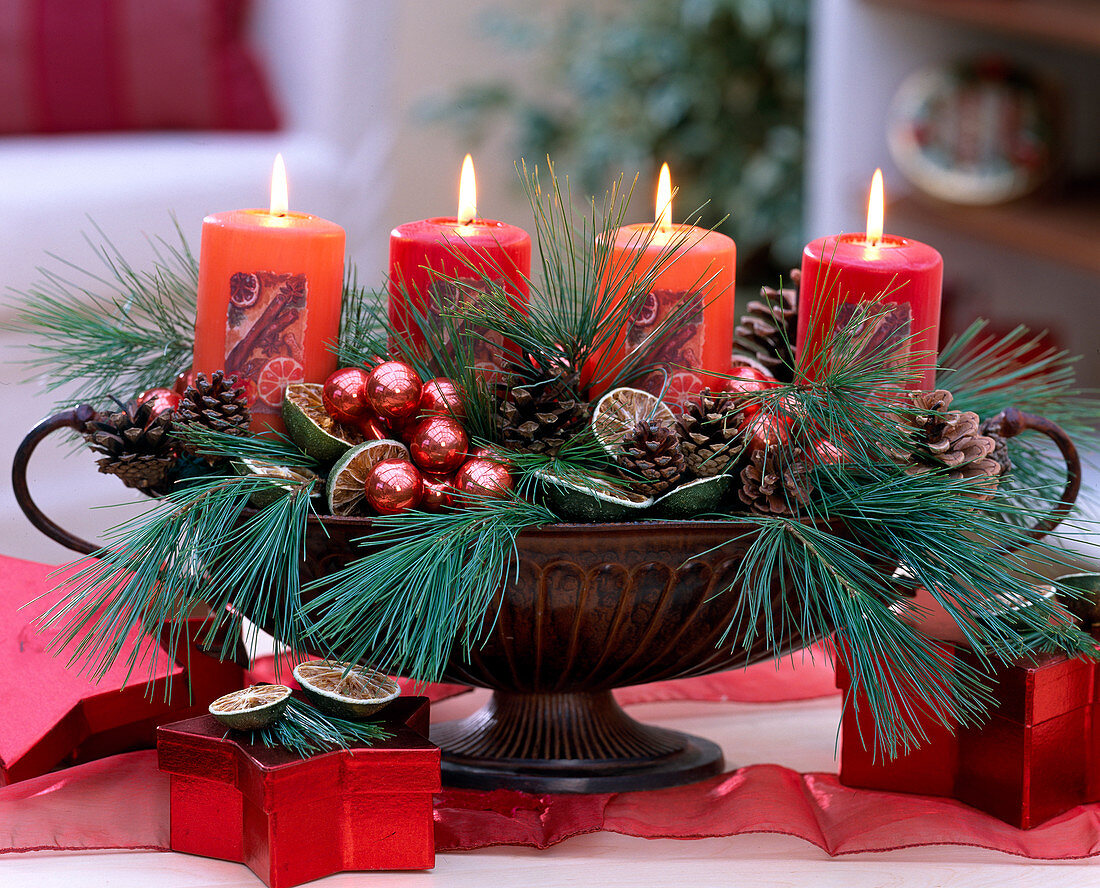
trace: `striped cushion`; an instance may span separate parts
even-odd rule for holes
[[[264,78],[241,34],[248,0],[0,0],[0,134],[179,129],[264,130],[276,128],[277,119]]]

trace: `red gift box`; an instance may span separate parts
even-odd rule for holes
[[[866,699],[859,699],[858,714],[849,699],[842,717],[840,779],[846,786],[951,797],[1026,830],[1083,803],[1100,800],[1100,730],[1096,663],[1060,655],[1045,655],[997,667],[993,675],[996,702],[987,721],[977,726],[958,726],[955,734],[918,713],[915,722],[927,732],[929,740],[918,749],[891,761],[876,760],[870,750],[873,725]],[[850,682],[838,658],[837,685],[847,694]],[[972,651],[953,645],[954,656],[977,665]]]
[[[440,750],[427,739],[429,703],[426,697],[400,697],[378,715],[392,737],[368,747],[334,751],[303,759],[285,750],[248,744],[209,715],[159,727],[157,742],[159,769],[171,775],[171,850],[245,863],[272,888],[287,888],[334,873],[351,870],[426,869],[434,867],[433,794],[440,790]]]
[[[120,655],[99,681],[68,662],[72,647],[56,654],[48,648],[61,630],[39,626],[37,620],[62,594],[54,589],[60,581],[48,566],[0,556],[0,702],[0,786],[41,775],[63,763],[77,763],[138,748],[154,746],[156,725],[204,712],[208,701],[242,686],[243,668],[202,652],[198,646],[208,628],[202,619],[189,619],[174,645],[167,627],[157,639],[134,630],[127,639]],[[150,658],[158,646],[162,649],[157,669],[150,675]],[[137,662],[131,671],[128,659],[136,651]],[[220,650],[221,638],[214,641],[214,651]]]

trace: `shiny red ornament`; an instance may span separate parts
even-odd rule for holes
[[[355,422],[354,426],[366,440],[376,440],[391,439],[395,436],[389,424],[369,410]]]
[[[322,394],[323,405],[326,412],[339,422],[351,425],[355,425],[369,413],[370,409],[366,396],[367,370],[355,367],[345,367],[335,371],[325,381]]]
[[[456,473],[454,485],[459,494],[467,496],[477,496],[493,498],[504,498],[513,489],[513,480],[508,468],[501,463],[486,459],[475,458],[467,461]]]
[[[423,479],[418,469],[411,462],[401,459],[389,459],[378,462],[371,470],[365,482],[365,493],[367,501],[374,510],[380,514],[397,514],[417,507],[423,498]]]
[[[424,511],[437,512],[453,504],[452,495],[454,488],[454,479],[452,475],[439,475],[423,474],[423,496],[420,506]]]
[[[814,446],[814,457],[817,464],[824,465],[842,465],[852,462],[850,454],[839,448],[827,439],[823,439]]]
[[[441,474],[452,472],[466,460],[469,438],[460,423],[450,417],[432,416],[422,420],[413,427],[408,437],[409,446],[413,461],[424,471]]]
[[[173,411],[177,409],[182,397],[180,393],[163,387],[156,387],[148,390],[140,394],[138,399],[141,404],[152,400],[152,407],[154,415],[167,411]]]
[[[418,413],[422,416],[440,415],[462,420],[465,416],[464,407],[459,387],[451,380],[446,378],[434,378],[425,383],[421,394]]]
[[[730,376],[725,383],[725,390],[734,394],[747,394],[761,391],[778,386],[778,381],[772,376],[756,368],[749,366],[739,366],[732,369]]]
[[[747,448],[751,451],[759,450],[768,447],[784,446],[789,442],[791,421],[785,417],[763,413],[757,413],[748,419],[742,427],[744,434]]]
[[[423,385],[415,370],[406,363],[395,361],[387,361],[371,370],[366,385],[366,395],[371,408],[383,418],[401,425],[413,417],[418,411]]]
[[[173,388],[174,391],[181,395],[185,392],[188,387],[193,385],[196,377],[196,373],[192,368],[179,374],[176,379]]]

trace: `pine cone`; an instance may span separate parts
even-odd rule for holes
[[[712,477],[723,473],[741,454],[743,445],[737,433],[740,424],[734,401],[725,393],[704,392],[690,400],[676,424],[676,430],[688,469],[699,478]]]
[[[198,424],[215,431],[242,436],[248,434],[251,418],[244,389],[238,386],[238,378],[234,375],[226,378],[222,370],[216,370],[209,377],[199,372],[193,384],[187,387],[178,406],[176,420],[180,424]]]
[[[913,444],[911,450],[902,460],[906,473],[911,474],[945,468],[950,478],[959,480],[980,477],[995,478],[1001,473],[1001,464],[993,455],[998,442],[981,432],[979,419],[976,413],[949,410],[953,395],[945,390],[910,392],[910,401],[913,409],[901,418],[901,428],[909,434]]]
[[[680,481],[686,470],[685,458],[676,432],[653,421],[639,421],[622,445],[622,452],[618,457],[618,462],[634,484],[636,490],[648,496],[658,496],[670,490]]]
[[[97,461],[101,473],[118,475],[126,486],[151,492],[160,492],[166,487],[168,475],[179,456],[177,441],[171,434],[174,413],[169,410],[154,413],[152,401],[134,401],[125,405],[119,402],[120,412],[98,414],[86,423],[83,430],[85,440],[93,451],[105,455]]]
[[[1007,444],[1007,439],[992,429],[995,420],[988,419],[981,422],[979,429],[979,434],[989,438],[994,441],[994,449],[989,456],[999,464],[1000,468],[999,475],[1003,476],[1012,470],[1013,466]]]
[[[809,467],[802,449],[791,446],[770,446],[753,449],[750,453],[748,462],[740,473],[742,487],[738,492],[741,500],[751,511],[767,515],[791,515],[794,511],[792,504],[807,504],[814,488],[808,477]]]
[[[537,382],[514,386],[502,384],[497,387],[497,421],[502,443],[524,451],[554,455],[571,438],[587,426],[590,416],[589,405],[577,396],[579,374],[565,373]]]
[[[734,356],[742,355],[756,361],[782,382],[791,382],[791,368],[794,362],[793,350],[795,343],[797,327],[798,288],[800,280],[800,270],[792,269],[789,279],[793,286],[778,290],[766,286],[761,288],[761,299],[749,302],[746,313],[735,328],[734,343]]]

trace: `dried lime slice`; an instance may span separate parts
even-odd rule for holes
[[[301,663],[293,669],[293,675],[310,701],[320,710],[331,715],[353,719],[367,717],[398,697],[401,691],[397,682],[383,673],[361,666],[335,660],[315,660]]]
[[[610,391],[599,400],[593,413],[592,424],[593,433],[608,454],[614,457],[619,451],[620,446],[639,421],[653,421],[664,427],[673,428],[676,418],[671,409],[655,396],[643,390],[623,387]]]
[[[732,488],[734,481],[733,476],[726,474],[721,474],[712,477],[695,480],[679,486],[656,500],[653,505],[652,514],[656,517],[668,519],[689,519],[706,513],[718,511]]]
[[[564,520],[585,523],[636,521],[641,519],[653,502],[651,498],[625,490],[598,479],[575,480],[554,476],[541,471],[538,475],[544,486],[548,505],[554,513]]]
[[[337,422],[325,411],[322,399],[323,385],[316,383],[292,383],[287,386],[283,404],[282,414],[289,436],[304,452],[321,462],[332,462],[341,456],[351,447],[364,441],[364,437],[358,430]]]
[[[234,469],[242,476],[251,475],[271,479],[272,483],[256,490],[250,497],[249,501],[252,506],[258,509],[263,508],[281,498],[288,492],[295,489],[305,482],[320,479],[315,473],[306,468],[300,467],[291,468],[256,459],[242,458],[233,462]]]
[[[395,440],[385,439],[374,441],[369,441],[354,447],[342,456],[333,466],[329,473],[326,489],[328,508],[332,515],[351,515],[361,511],[361,507],[365,499],[365,483],[367,476],[374,465],[386,459],[409,459],[409,451],[405,445]]]
[[[230,728],[243,731],[260,729],[272,723],[282,715],[286,708],[292,692],[290,688],[282,685],[264,684],[257,684],[241,690],[235,691],[218,698],[209,705],[208,710],[218,721]]]

